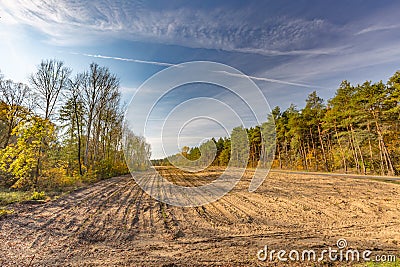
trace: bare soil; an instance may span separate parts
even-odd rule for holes
[[[252,173],[247,173],[234,190],[218,201],[201,207],[193,208],[174,207],[158,202],[142,191],[130,175],[108,179],[45,204],[13,204],[14,214],[0,219],[0,266],[206,266],[274,266],[282,264],[276,261],[260,262],[256,253],[266,245],[273,250],[309,249],[320,250],[335,247],[337,239],[346,238],[349,248],[361,250],[368,249],[375,253],[400,254],[400,184],[350,178],[280,173],[271,173],[260,188],[252,194],[247,190]],[[196,184],[213,180],[221,171],[213,169],[199,174],[189,174],[165,168],[159,171],[177,184]],[[315,262],[291,263],[289,265],[315,265]]]

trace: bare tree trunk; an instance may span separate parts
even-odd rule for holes
[[[320,141],[323,154],[323,159],[324,157],[326,171],[329,172],[329,165],[327,159],[324,145],[319,124],[316,126],[318,127],[319,139]]]
[[[339,143],[339,149],[340,147],[343,162],[343,166],[345,170],[345,173],[347,173],[347,165],[345,152],[339,138],[336,124],[335,122],[334,127],[335,131],[335,135],[337,139],[338,145]]]
[[[303,166],[305,167],[305,171],[306,170],[310,169],[308,168],[307,153],[305,146],[304,147],[303,142],[300,142],[300,149],[301,155],[303,159]]]
[[[89,167],[89,153],[90,137],[91,133],[92,117],[91,119],[92,115],[90,113],[89,115],[88,123],[87,127],[87,131],[86,144],[85,151],[84,162],[85,166]]]
[[[370,162],[371,167],[371,171],[374,172],[375,172],[373,156],[372,145],[370,136],[368,136],[368,141],[370,157],[371,164]],[[368,120],[367,125],[368,133],[371,134],[370,128],[370,124]]]
[[[311,141],[312,143],[313,154],[315,163],[316,170],[317,172],[319,168],[318,167],[318,161],[316,147],[315,145],[313,136],[311,126],[309,129]]]
[[[387,148],[385,144],[381,128],[378,123],[378,119],[376,114],[374,111],[373,115],[375,119],[376,128],[378,135],[379,140],[380,140],[385,161],[387,162],[388,170],[388,175],[394,175],[395,173],[392,162],[391,161],[390,156],[388,152]]]
[[[359,152],[362,166],[362,174],[366,175],[366,170],[364,158],[361,150],[355,137],[354,130],[352,124],[350,124],[350,128],[352,133],[353,138],[355,147],[358,151]]]
[[[79,172],[80,176],[84,175],[83,174],[81,159],[81,126],[79,120],[78,112],[77,107],[77,103],[74,103],[75,107],[75,119],[77,127],[77,136],[78,140],[77,149],[77,156]]]
[[[349,137],[350,137],[349,139],[352,150],[353,156],[355,163],[357,172],[360,173],[360,168],[358,160],[358,156],[354,142],[353,133],[348,129],[346,130],[350,133]]]
[[[281,155],[280,146],[278,142],[277,146],[278,154],[279,166],[281,170],[282,168],[282,162]]]

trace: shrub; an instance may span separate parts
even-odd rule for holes
[[[1,218],[3,217],[14,213],[14,210],[2,209],[0,209],[0,218]]]
[[[41,191],[43,192],[39,192],[35,191],[32,193],[31,200],[42,200],[46,199],[46,196],[45,192]]]
[[[51,190],[59,190],[63,188],[80,185],[81,181],[80,177],[76,176],[71,176],[67,175],[65,168],[50,168],[50,169],[43,171],[43,173],[40,181],[39,188],[43,188]]]

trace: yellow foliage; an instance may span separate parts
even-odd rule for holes
[[[34,191],[31,196],[31,199],[34,200],[42,200],[46,199],[46,195],[45,192],[41,191],[43,192],[38,192]]]
[[[0,209],[0,218],[4,216],[9,215],[14,213],[14,210],[2,209]]]
[[[68,176],[66,173],[66,169],[64,168],[50,168],[42,172],[42,176],[39,182],[43,187],[48,188],[60,188],[81,185],[82,181],[82,179],[78,176]]]
[[[0,151],[0,169],[6,172],[10,173],[18,179],[16,183],[12,186],[15,188],[20,188],[32,184],[37,172],[39,159],[43,157],[42,152],[47,143],[52,141],[54,139],[55,129],[54,125],[49,121],[36,116],[33,116],[25,121],[22,121],[13,129],[12,134],[17,137],[16,143],[8,145],[6,148]]]

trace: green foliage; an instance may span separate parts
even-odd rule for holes
[[[227,139],[224,140],[223,149],[220,154],[218,158],[219,160],[219,164],[222,166],[226,166],[228,163],[230,159],[231,153],[231,144],[230,139],[225,138]]]
[[[44,191],[39,192],[35,191],[34,191],[31,196],[31,200],[44,200],[46,199],[46,195]]]
[[[249,153],[249,142],[246,130],[241,125],[240,127],[236,127],[232,130],[231,135],[231,156],[230,161],[233,166],[240,167],[246,167],[248,163]]]

